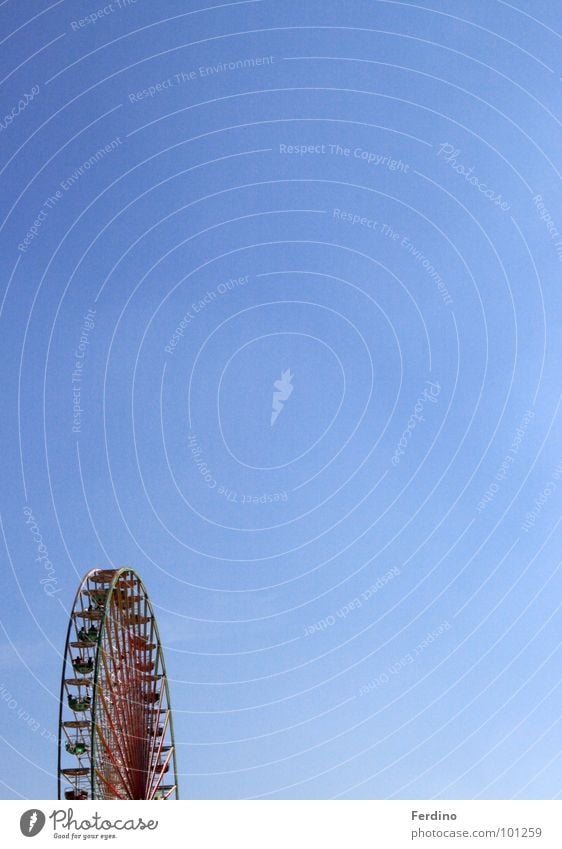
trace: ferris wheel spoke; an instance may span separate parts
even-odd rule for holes
[[[127,798],[130,794],[132,789],[129,785],[127,774],[122,772],[121,767],[113,752],[112,747],[110,746],[103,733],[100,728],[98,732],[100,742],[103,748],[101,763],[105,765],[109,761],[111,761],[115,773],[119,778],[125,794],[122,798]],[[102,775],[102,771],[99,766],[95,766],[95,771],[98,776]],[[121,763],[124,764],[125,760],[121,758]]]
[[[129,797],[126,795],[121,795],[111,782],[101,770],[96,770],[96,776],[100,782],[102,784],[107,787],[109,795],[108,796],[109,799],[126,799]]]
[[[102,750],[101,761],[108,757],[113,758],[113,752],[115,751],[125,771],[122,775],[123,785],[128,788],[128,794],[134,794],[134,789],[124,765],[128,763],[128,755],[122,744],[122,739],[115,726],[113,719],[111,710],[108,709],[105,693],[100,693],[100,697],[102,701],[103,715],[100,710],[100,718],[96,726],[98,741],[101,745]],[[115,767],[121,772],[116,762]]]

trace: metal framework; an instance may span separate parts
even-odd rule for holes
[[[132,569],[122,568],[115,570],[93,570],[87,573],[77,591],[67,631],[61,683],[58,752],[58,798],[69,800],[92,799],[179,799],[177,769],[169,691],[162,649],[152,606],[142,581]]]

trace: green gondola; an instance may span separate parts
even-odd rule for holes
[[[93,643],[97,642],[98,632],[94,624],[92,624],[88,630],[83,627],[82,626],[78,632],[78,641],[85,643]]]
[[[70,709],[76,712],[83,712],[89,710],[91,706],[91,698],[88,696],[81,697],[79,696],[77,697],[70,695],[68,697],[68,704]]]
[[[84,755],[87,751],[87,747],[85,743],[80,741],[74,743],[66,742],[65,747],[66,751],[70,754],[78,756]]]
[[[93,671],[93,658],[86,659],[81,657],[73,658],[72,664],[75,671],[81,674],[91,674]]]

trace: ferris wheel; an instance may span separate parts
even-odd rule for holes
[[[62,671],[58,747],[58,798],[68,800],[109,799],[179,799],[177,769],[169,691],[163,655],[153,609],[142,581],[132,569],[122,568],[115,570],[93,570],[87,573],[77,591],[68,627]]]

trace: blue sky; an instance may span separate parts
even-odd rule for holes
[[[3,798],[52,798],[56,791],[56,736],[59,678],[69,608],[80,577],[90,568],[131,565],[142,575],[157,613],[169,673],[183,798],[555,798],[560,788],[560,512],[562,486],[560,400],[562,215],[560,201],[560,39],[557,2],[544,2],[254,2],[79,3],[6,0],[0,7],[3,68],[0,98],[2,296],[0,345],[4,377],[1,525],[3,598],[0,691]]]

